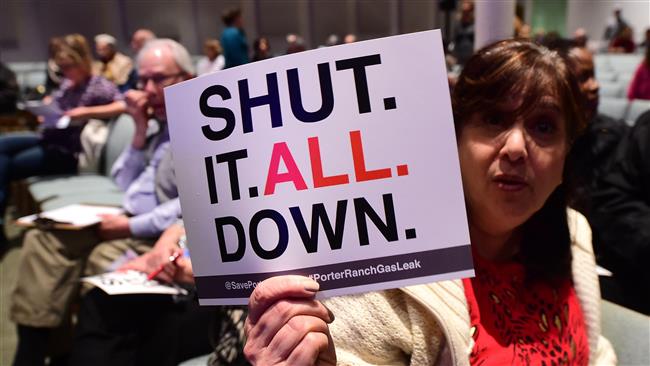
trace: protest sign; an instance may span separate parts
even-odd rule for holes
[[[474,275],[445,64],[440,32],[435,30],[313,50],[224,70],[165,88],[165,95],[176,176],[200,303],[206,305],[245,304],[257,283],[269,277],[289,273],[310,276],[320,283],[319,297],[385,289]]]

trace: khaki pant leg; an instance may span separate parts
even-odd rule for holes
[[[70,303],[77,293],[79,286],[79,278],[85,265],[86,259],[92,249],[99,241],[94,230],[56,230],[46,231],[34,229],[26,233],[21,252],[18,268],[18,277],[10,302],[10,318],[18,324],[36,327],[56,327],[60,325]]]
[[[101,274],[107,271],[112,263],[127,252],[130,249],[138,255],[141,255],[147,252],[151,249],[155,242],[153,239],[143,239],[127,238],[103,242],[97,245],[92,251],[88,259],[84,272],[84,276],[91,276]]]

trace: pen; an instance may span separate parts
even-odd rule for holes
[[[149,281],[153,279],[164,270],[164,267],[166,264],[167,263],[160,265],[161,266],[147,276],[147,281]],[[170,263],[175,263],[178,258],[183,254],[180,251],[168,257]]]

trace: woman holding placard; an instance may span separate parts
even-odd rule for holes
[[[509,40],[495,43],[481,50],[468,61],[454,89],[452,99],[459,154],[477,277],[317,301],[313,299],[320,285],[306,277],[286,276],[272,278],[257,286],[249,301],[249,314],[246,325],[247,341],[245,353],[251,362],[261,365],[344,364],[406,364],[419,365],[442,364],[473,365],[484,364],[610,364],[616,361],[612,348],[600,334],[599,292],[588,223],[580,214],[566,208],[571,185],[565,160],[573,142],[585,125],[578,83],[558,54],[527,41]]]

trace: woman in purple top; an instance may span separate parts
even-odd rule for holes
[[[55,59],[64,76],[60,89],[44,100],[47,103],[54,103],[71,119],[70,127],[59,129],[45,125],[41,134],[10,134],[0,137],[0,251],[6,243],[3,221],[8,194],[7,190],[9,181],[37,175],[60,174],[67,174],[76,172],[78,154],[81,149],[80,138],[81,130],[86,121],[91,118],[107,119],[118,115],[126,111],[122,96],[114,85],[105,79],[91,74],[91,53],[85,38],[77,33],[63,37],[63,41],[56,52]]]

